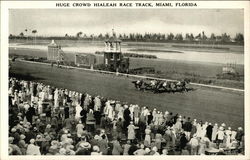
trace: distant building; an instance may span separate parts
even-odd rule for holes
[[[61,52],[62,54],[61,46],[57,44],[56,44],[54,40],[52,40],[52,41],[48,46],[47,59],[50,61],[62,61],[63,59]]]
[[[92,54],[76,54],[75,57],[75,64],[78,66],[87,66],[91,68],[92,70],[93,68],[93,67],[96,62],[96,56]]]
[[[111,71],[122,72],[128,72],[129,66],[129,58],[124,58],[121,51],[121,40],[119,39],[113,34],[113,36],[105,41],[104,61],[105,66]]]

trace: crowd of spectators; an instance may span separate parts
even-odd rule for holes
[[[139,105],[125,103],[115,100],[107,99],[98,95],[93,97],[86,93],[81,93],[51,86],[37,82],[21,80],[14,78],[9,78],[9,155],[201,155],[214,154],[218,155],[235,154],[244,154],[244,133],[242,127],[234,129],[224,124],[212,124],[208,122],[204,122],[167,111],[160,111],[155,108],[152,109],[145,106],[140,107]]]

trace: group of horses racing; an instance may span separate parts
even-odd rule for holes
[[[190,80],[186,79],[180,81],[176,81],[158,80],[145,80],[141,79],[141,80],[132,81],[132,82],[137,90],[146,91],[144,90],[149,90],[154,92],[155,93],[170,92],[168,93],[183,92],[189,92],[187,91],[192,90],[192,88],[187,88],[187,84],[191,83],[190,82]]]

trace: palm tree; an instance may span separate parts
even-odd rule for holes
[[[32,33],[34,34],[35,46],[36,44],[36,36],[37,30],[32,30]]]
[[[25,29],[26,35],[27,36],[26,39],[26,44],[28,41],[28,33],[27,35],[28,29]]]
[[[24,35],[24,33],[22,32],[18,35],[21,37],[25,36]]]
[[[77,33],[76,36],[78,38],[80,38],[83,33],[81,31]]]

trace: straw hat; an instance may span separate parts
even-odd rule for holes
[[[220,125],[219,130],[223,131],[224,128],[221,126]]]
[[[65,148],[61,148],[59,151],[60,155],[65,155],[66,153],[66,149]]]
[[[49,153],[54,154],[56,154],[58,151],[56,146],[51,146],[49,149]]]
[[[149,147],[148,149],[147,147],[145,150],[146,153],[149,153],[150,151]]]
[[[94,147],[93,145],[93,151],[98,152],[100,151],[100,148],[99,147],[95,145]]]
[[[96,135],[94,137],[95,140],[99,140],[100,138],[100,136]]]
[[[51,138],[48,134],[45,138],[46,141],[51,141]]]
[[[51,146],[55,146],[59,144],[59,142],[55,140],[54,139],[51,143]]]
[[[27,137],[23,134],[21,134],[20,137],[21,140],[23,140]]]
[[[10,155],[13,151],[13,148],[12,147],[8,147],[8,152]]]
[[[87,149],[91,148],[91,147],[90,143],[86,142],[84,142],[80,144],[80,147]]]
[[[35,143],[35,139],[31,139],[30,142],[30,144],[34,144]]]
[[[17,129],[13,128],[12,127],[11,132],[16,132],[16,130]]]
[[[155,146],[151,149],[156,152],[157,152],[158,148]]]
[[[14,137],[9,137],[9,142],[10,144],[13,143]]]

